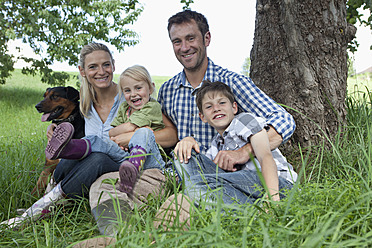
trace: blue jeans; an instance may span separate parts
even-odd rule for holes
[[[187,195],[198,204],[201,199],[207,203],[210,202],[216,202],[217,197],[222,197],[223,204],[231,204],[235,203],[242,204],[253,204],[255,201],[263,196],[264,190],[260,180],[256,171],[246,170],[241,170],[234,172],[227,172],[220,168],[207,157],[202,154],[198,154],[193,150],[192,156],[189,160],[188,164],[182,163],[175,159],[175,166],[178,174],[184,183],[184,188]],[[279,190],[290,189],[294,186],[288,181],[283,178],[279,177]],[[281,198],[285,196],[282,193]]]
[[[63,192],[69,197],[75,198],[83,196],[87,197],[90,187],[94,182],[97,178],[106,173],[111,172],[118,171],[120,164],[115,162],[107,155],[103,153],[92,153],[84,159],[80,160],[74,160],[62,159],[57,166],[54,172],[54,179],[57,183],[61,183],[61,187]]]
[[[161,156],[158,146],[155,141],[155,137],[153,133],[154,132],[147,128],[140,128],[135,132],[130,141],[128,145],[129,147],[129,151],[136,145],[140,146],[145,149],[147,153],[151,153],[153,155],[145,157],[147,158],[143,166],[143,169],[158,168],[160,169],[164,167],[165,164]],[[95,135],[91,135],[84,138],[90,140],[91,144],[92,152],[101,152],[106,154],[113,160],[118,163],[122,163],[124,160],[129,159],[126,157],[130,156],[130,152],[123,150],[113,141],[108,138],[105,140]]]
[[[124,161],[124,158],[130,155],[129,153],[119,148],[117,144],[111,141],[116,146],[107,144],[101,139],[97,139],[98,142],[104,142],[104,143],[95,144],[102,148],[101,152],[94,151],[92,146],[92,153],[84,159],[80,160],[72,160],[62,159],[60,163],[58,164],[54,173],[54,178],[57,183],[61,182],[62,191],[70,197],[86,196],[92,183],[99,177],[104,174],[110,172],[118,171],[120,166],[120,161]],[[158,147],[155,141],[155,137],[152,131],[147,128],[142,128],[137,130],[131,139],[129,145],[130,149],[136,145],[139,145],[144,148],[149,155],[147,155],[142,170],[154,168],[163,169],[165,164],[162,158]],[[115,161],[112,156],[120,157],[121,159]],[[116,156],[115,152],[120,152],[121,155]],[[108,148],[104,148],[106,144]]]

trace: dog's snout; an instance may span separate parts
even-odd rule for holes
[[[35,107],[39,113],[42,112],[42,105],[40,101],[39,103],[35,105]]]

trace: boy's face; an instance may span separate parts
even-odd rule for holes
[[[230,101],[226,96],[219,92],[207,92],[203,98],[202,103],[202,109],[203,113],[200,112],[199,115],[202,121],[206,123],[207,122],[218,131],[221,135],[230,124],[238,110],[236,102],[232,103]]]

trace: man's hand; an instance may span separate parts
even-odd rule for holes
[[[237,150],[227,150],[219,151],[213,162],[218,165],[218,167],[226,171],[235,171],[237,170],[234,166],[238,164],[244,164],[249,161],[250,157],[250,155],[252,152],[252,148],[251,144],[247,144],[241,148]]]
[[[194,138],[192,137],[185,137],[185,138],[178,142],[174,150],[174,151],[181,163],[186,162],[184,163],[188,163],[188,161],[191,157],[191,152],[193,148],[198,154],[200,152],[200,148],[198,144]]]

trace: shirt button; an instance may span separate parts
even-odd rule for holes
[[[191,134],[191,137],[194,137],[194,134]]]

